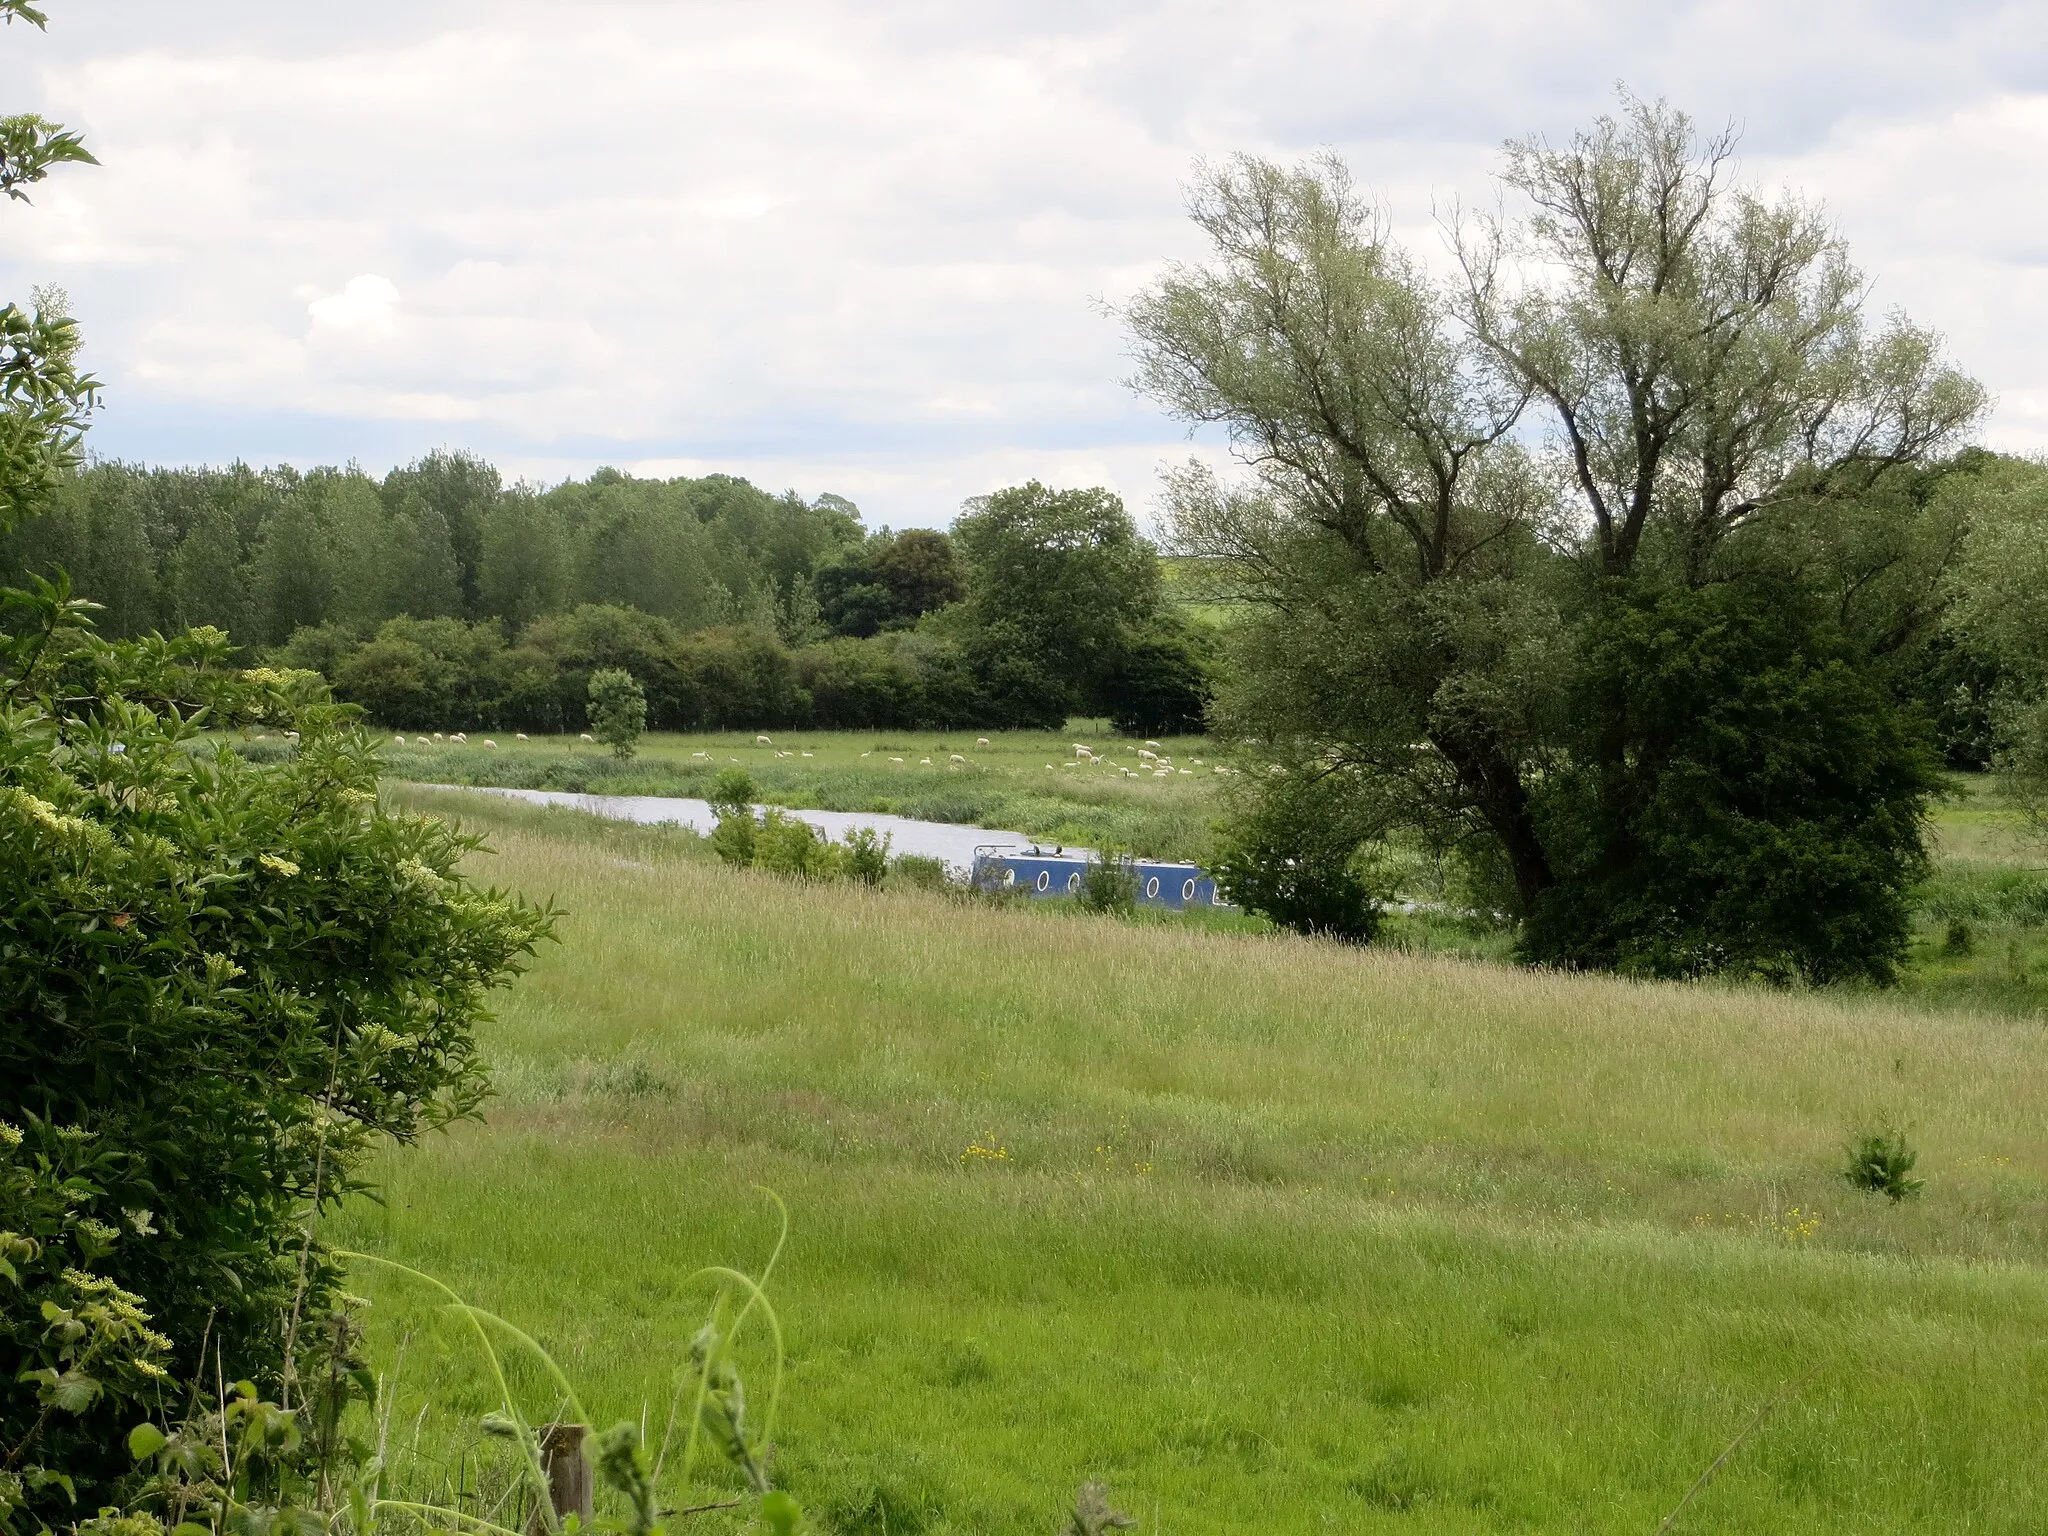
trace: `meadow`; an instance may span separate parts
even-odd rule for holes
[[[483,1120],[387,1159],[385,1203],[354,1205],[327,1235],[427,1270],[532,1332],[560,1359],[598,1422],[645,1417],[658,1442],[678,1360],[704,1309],[700,1264],[759,1268],[777,1228],[757,1185],[787,1202],[793,1231],[772,1283],[791,1349],[776,1468],[824,1528],[849,1532],[1054,1532],[1082,1479],[1101,1478],[1147,1531],[1651,1532],[1762,1404],[1793,1391],[1677,1526],[1715,1532],[2031,1532],[2048,1523],[2048,1147],[2041,1024],[1891,995],[1794,995],[1529,973],[1463,959],[1020,909],[931,892],[810,885],[719,867],[689,835],[404,788],[398,798],[489,832],[486,879],[564,904],[560,940],[510,994],[487,1040],[499,1089]],[[415,1287],[364,1268],[380,1367],[399,1376],[390,1426],[396,1480],[489,1496],[491,1456],[474,1426],[494,1401],[464,1336]],[[1899,1126],[1920,1150],[1925,1193],[1895,1205],[1840,1178],[1851,1136]],[[716,1499],[714,1484],[665,1490],[677,1507]],[[713,1512],[688,1529],[738,1528]]]
[[[1206,737],[1165,738],[1154,745],[1113,736],[1102,721],[1072,721],[1065,732],[785,732],[760,733],[648,734],[631,760],[620,762],[606,748],[568,736],[519,740],[511,733],[472,733],[464,745],[409,736],[386,744],[390,775],[411,781],[630,794],[705,796],[720,770],[739,765],[754,779],[765,803],[797,808],[885,813],[1023,832],[1046,842],[1116,848],[1160,858],[1200,860],[1208,850],[1219,784],[1228,771]]]

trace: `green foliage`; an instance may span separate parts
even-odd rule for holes
[[[1343,765],[1361,818],[1508,876],[1513,915],[1534,920],[1529,953],[1576,964],[1886,977],[1900,952],[1927,776],[1902,710],[1904,653],[1934,632],[1959,521],[1928,489],[1939,463],[1984,410],[1984,390],[1946,363],[1937,337],[1897,315],[1875,326],[1861,313],[1866,286],[1816,208],[1788,194],[1773,201],[1731,182],[1727,137],[1702,137],[1681,111],[1625,97],[1622,109],[1560,145],[1533,138],[1509,144],[1500,180],[1523,210],[1463,221],[1454,231],[1459,277],[1445,284],[1404,248],[1334,156],[1289,168],[1245,156],[1207,170],[1191,205],[1215,259],[1172,269],[1128,308],[1144,388],[1185,420],[1226,428],[1252,474],[1233,487],[1195,466],[1172,482],[1177,543],[1247,615],[1232,627],[1235,673],[1215,712],[1227,734],[1257,739],[1291,765]],[[1767,664],[1766,683],[1716,661],[1718,588],[1770,589],[1798,624],[1822,608],[1834,617],[1810,664],[1788,632],[1755,617],[1734,623],[1728,649]],[[1615,617],[1668,591],[1698,595],[1682,664]],[[1794,798],[1778,810],[1713,775],[1753,769]]]
[[[95,157],[85,149],[79,135],[31,113],[0,116],[0,190],[13,200],[28,202],[24,188],[44,180],[54,166],[65,163],[99,164]],[[9,12],[9,21],[17,14],[34,19],[40,28],[41,16],[22,9]]]
[[[1912,888],[1927,869],[1920,834],[1930,796],[1939,786],[1921,724],[1891,703],[1836,632],[1793,593],[1726,584],[1706,588],[1617,593],[1587,629],[1570,709],[1579,729],[1571,759],[1546,780],[1536,806],[1559,878],[1525,926],[1523,951],[1538,962],[1674,976],[1721,972],[1813,981],[1893,979],[1906,944]]]
[[[1373,829],[1359,820],[1357,800],[1343,780],[1335,775],[1299,769],[1266,775],[1235,796],[1213,867],[1219,891],[1233,903],[1296,932],[1366,944],[1380,925],[1380,907],[1366,874]]]
[[[1162,621],[1151,628],[1130,635],[1100,681],[1096,700],[1114,729],[1126,735],[1144,737],[1202,733],[1211,693],[1213,664],[1204,641],[1185,627]]]
[[[1129,858],[1115,849],[1103,849],[1089,859],[1083,872],[1077,900],[1087,909],[1101,914],[1125,914],[1135,909],[1137,897],[1137,880],[1129,865]]]
[[[1076,710],[1116,713],[1132,720],[1163,714],[1186,718],[1189,700],[1205,693],[1193,655],[1165,627],[1158,554],[1137,532],[1120,499],[1102,488],[1056,491],[1034,481],[970,500],[952,531],[971,576],[960,624],[965,646],[981,680],[990,723],[1055,729]]]
[[[591,673],[588,691],[588,717],[598,740],[610,746],[616,758],[624,762],[633,756],[646,723],[647,699],[640,685],[624,669],[606,668]]]
[[[550,927],[549,913],[469,884],[456,864],[476,843],[439,823],[380,810],[371,743],[310,675],[228,667],[226,637],[204,629],[174,640],[107,642],[91,633],[83,604],[50,585],[8,594],[0,643],[0,1067],[0,1117],[21,1134],[5,1228],[35,1246],[33,1284],[0,1288],[1,1328],[13,1337],[57,1287],[114,1287],[147,1315],[178,1388],[202,1372],[201,1345],[237,1374],[288,1388],[299,1343],[280,1333],[280,1317],[325,1315],[336,1277],[305,1222],[360,1187],[370,1152],[472,1112],[486,1089],[473,1031],[491,991],[516,971]],[[60,1405],[69,1418],[42,1423],[38,1386],[10,1375],[0,1383],[0,1444],[32,1443],[85,1488],[117,1476],[123,1390]],[[205,724],[260,723],[294,732],[298,750],[267,766],[200,739]],[[49,1190],[64,1192],[64,1214],[49,1209]]]
[[[9,532],[83,462],[82,434],[99,389],[98,380],[78,369],[75,360],[80,340],[76,325],[58,304],[40,304],[30,313],[11,303],[0,307],[0,535]],[[15,172],[9,128],[24,119],[0,119],[0,183]],[[11,182],[6,189],[19,196]]]
[[[1903,1131],[1865,1133],[1851,1145],[1843,1176],[1852,1187],[1884,1195],[1895,1204],[1921,1192],[1925,1182],[1911,1173],[1917,1162],[1917,1153],[1910,1147]]]
[[[966,591],[965,574],[952,540],[944,533],[912,528],[899,534],[881,533],[841,552],[833,561],[819,568],[812,579],[821,621],[839,636],[866,637],[884,630],[911,627],[924,616],[963,599]]]
[[[759,792],[751,777],[741,769],[729,767],[720,772],[707,798],[718,821],[708,841],[712,849],[725,864],[803,878],[826,880],[847,879],[872,886],[881,884],[890,871],[889,839],[864,826],[853,829],[844,844],[835,844],[806,821],[770,806],[758,820],[752,807]]]
[[[1988,711],[1999,764],[2010,786],[2030,808],[2038,830],[2048,830],[2048,467],[2029,461],[2004,460],[1945,483],[1939,495],[1955,505],[1969,527],[1962,554],[1950,580],[1954,600],[1949,627],[1963,650],[1994,677]]]

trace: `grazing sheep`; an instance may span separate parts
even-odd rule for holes
[[[953,763],[964,763],[966,760],[963,755],[955,753],[950,755],[949,761]]]
[[[521,732],[515,734],[515,739],[521,741],[526,741],[530,739],[527,733]]]
[[[928,766],[932,764],[932,759],[928,757],[920,759],[920,766]]]
[[[402,735],[395,735],[393,739],[395,745],[402,746],[406,745],[406,738]],[[261,739],[260,734],[257,739]]]
[[[815,752],[806,751],[801,753],[802,758],[815,758]]]
[[[897,756],[890,756],[888,762],[900,764],[904,762],[904,758]]]
[[[1141,760],[1152,759],[1156,759],[1157,755],[1155,752],[1141,748],[1137,755]]]
[[[451,743],[460,744],[467,744],[466,733],[457,732],[452,734],[449,738]]]
[[[986,737],[978,737],[975,744],[979,747],[989,747],[991,744],[990,739]]]
[[[481,744],[486,748],[495,750],[497,747],[495,740],[486,738]]]
[[[433,739],[436,741],[440,741],[444,739],[441,732],[436,731],[432,733]]]
[[[764,734],[756,736],[756,744],[763,745],[772,745],[771,738]]]
[[[692,753],[692,759],[702,759],[709,760],[710,754],[706,751],[697,751]]]
[[[593,735],[587,732],[579,733],[579,739],[586,742],[593,742],[595,739]]]
[[[1152,748],[1158,748],[1161,744],[1159,741],[1147,739],[1145,745]]]

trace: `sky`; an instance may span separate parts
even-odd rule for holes
[[[1618,82],[1740,132],[1743,176],[1823,201],[1872,281],[1871,303],[1944,331],[1955,359],[1997,397],[1982,439],[2016,451],[2048,447],[2048,5],[1916,0],[1275,0],[1129,4],[1113,0],[705,0],[354,0],[346,7],[247,0],[47,0],[49,31],[0,30],[0,111],[35,111],[83,131],[101,167],[70,167],[0,214],[0,295],[63,286],[106,394],[90,443],[103,456],[163,463],[359,463],[375,473],[436,448],[470,449],[539,484],[611,464],[642,474],[740,473],[773,490],[848,495],[873,524],[943,526],[966,497],[1027,479],[1112,487],[1149,520],[1162,463],[1222,455],[1125,387],[1131,364],[1114,308],[1172,261],[1201,259],[1183,191],[1197,158],[1246,151],[1286,159],[1335,148],[1416,249],[1436,260],[1443,209],[1493,205],[1500,142],[1534,132],[1561,139],[1613,106]]]

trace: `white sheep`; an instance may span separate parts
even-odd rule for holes
[[[963,755],[956,753],[950,755],[949,761],[953,763],[964,763],[966,760]]]
[[[496,750],[497,744],[494,740],[486,738],[481,744],[486,748]]]
[[[802,758],[815,758],[815,752],[806,751],[801,753]]]
[[[1156,759],[1157,755],[1155,752],[1141,748],[1138,755],[1141,760],[1152,759]]]
[[[710,754],[706,751],[696,751],[691,754],[693,759],[702,759],[709,760]]]
[[[771,738],[764,734],[756,736],[756,744],[761,745],[772,745]]]
[[[929,757],[925,757],[920,760],[920,766],[930,766],[933,760]]]
[[[458,732],[451,735],[449,739],[451,743],[462,744],[467,744],[467,739],[465,733]]]
[[[1156,740],[1146,739],[1145,746],[1153,748],[1157,748],[1162,744]]]
[[[593,735],[587,732],[579,733],[579,739],[585,742],[594,742],[595,739]]]
[[[975,744],[979,747],[989,747],[991,744],[990,739],[986,737],[978,737]]]
[[[530,739],[527,733],[521,732],[515,734],[515,739],[521,741],[526,741]]]
[[[406,738],[402,735],[395,735],[393,739],[396,746],[406,746]],[[258,739],[262,739],[259,735]]]
[[[432,733],[432,736],[435,741],[440,741],[444,739],[441,732],[436,731]]]
[[[906,760],[900,756],[892,756],[887,759],[892,763],[901,764]]]

